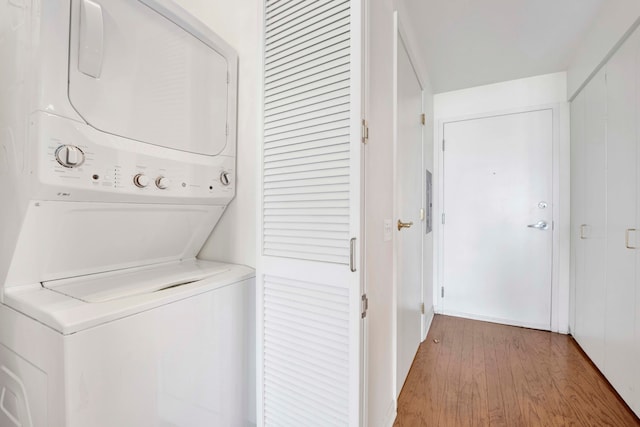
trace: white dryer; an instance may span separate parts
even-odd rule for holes
[[[0,427],[156,427],[241,426],[253,423],[253,303],[254,271],[248,267],[198,260],[197,254],[235,194],[237,59],[234,50],[203,24],[169,0],[0,0],[0,267]]]

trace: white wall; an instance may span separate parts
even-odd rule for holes
[[[365,205],[365,281],[369,304],[367,330],[368,378],[367,393],[367,424],[372,427],[390,426],[395,414],[394,390],[393,317],[393,250],[392,241],[384,241],[383,220],[393,218],[393,18],[393,8],[391,0],[382,0],[368,3],[368,71],[365,112],[369,125],[369,141],[365,149],[365,172],[366,176]]]
[[[366,425],[371,427],[391,426],[395,417],[395,324],[393,298],[393,242],[384,240],[384,219],[393,220],[394,191],[393,186],[393,96],[394,10],[403,5],[392,0],[381,0],[367,3],[367,29],[368,35],[365,115],[369,123],[369,142],[365,149],[366,197],[365,216],[365,278],[369,304],[367,330],[368,375]],[[425,100],[428,119],[431,123],[425,132],[427,148],[432,146],[431,130],[433,121],[431,96],[426,73],[418,71],[427,87]],[[401,10],[400,19],[411,44],[413,31],[407,24],[408,20],[402,18],[406,14]],[[419,70],[425,70],[422,58],[415,58]],[[430,279],[426,283],[428,294],[432,294]],[[427,154],[427,162],[432,158]]]
[[[566,73],[562,72],[505,82],[434,95],[434,105],[436,125],[433,138],[438,142],[434,151],[436,175],[441,176],[441,158],[442,124],[453,119],[467,118],[509,112],[542,106],[554,106],[554,220],[557,233],[554,237],[554,261],[552,330],[567,334],[569,323],[570,240],[570,145],[569,128],[570,122],[566,88]],[[436,204],[434,211],[438,220],[442,212],[441,189],[436,187],[434,197]],[[434,221],[436,249],[442,244],[442,227],[440,221]],[[436,252],[436,283],[442,283],[440,260]],[[434,288],[434,299],[438,305],[439,296]]]
[[[466,116],[519,108],[565,102],[567,98],[566,91],[566,73],[555,73],[505,82],[438,94],[434,98],[434,105],[436,120],[440,120],[448,118]]]
[[[262,23],[261,18],[262,0],[175,0],[183,7],[192,13],[210,27],[237,51],[239,58],[239,75],[237,164],[237,176],[236,197],[230,204],[220,221],[199,254],[201,258],[247,265],[254,268],[256,264],[256,179],[260,111],[259,95],[261,44]]]
[[[568,69],[568,81],[567,86],[569,99],[573,99],[577,93],[610,57],[617,48],[640,22],[640,0],[607,0],[592,27],[576,51]]]

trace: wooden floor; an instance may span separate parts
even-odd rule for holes
[[[445,316],[436,316],[426,340],[420,347],[399,399],[396,426],[565,426],[640,426],[640,422],[624,404],[570,336]]]

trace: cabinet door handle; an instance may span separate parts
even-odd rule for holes
[[[585,232],[585,228],[587,227],[587,224],[581,224],[580,227],[580,239],[586,239],[584,232]]]
[[[627,229],[625,232],[625,245],[627,249],[636,249],[638,248],[634,246],[630,246],[629,242],[630,238],[630,233],[636,231],[636,229],[630,228],[632,229]]]
[[[350,241],[350,257],[349,261],[350,265],[350,271],[352,272],[356,272],[356,238],[352,238]]]

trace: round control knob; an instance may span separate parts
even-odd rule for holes
[[[133,181],[136,186],[140,188],[143,188],[148,186],[150,182],[149,178],[146,175],[142,174],[138,174],[134,176]]]
[[[229,172],[223,171],[220,176],[220,180],[223,185],[226,186],[230,185],[231,181],[231,178]]]
[[[85,159],[84,154],[81,149],[73,145],[61,145],[56,149],[55,154],[56,159],[58,163],[65,167],[70,168],[78,167],[83,163]]]
[[[168,178],[161,176],[157,178],[155,182],[157,187],[160,189],[167,189],[170,185],[171,181]]]

